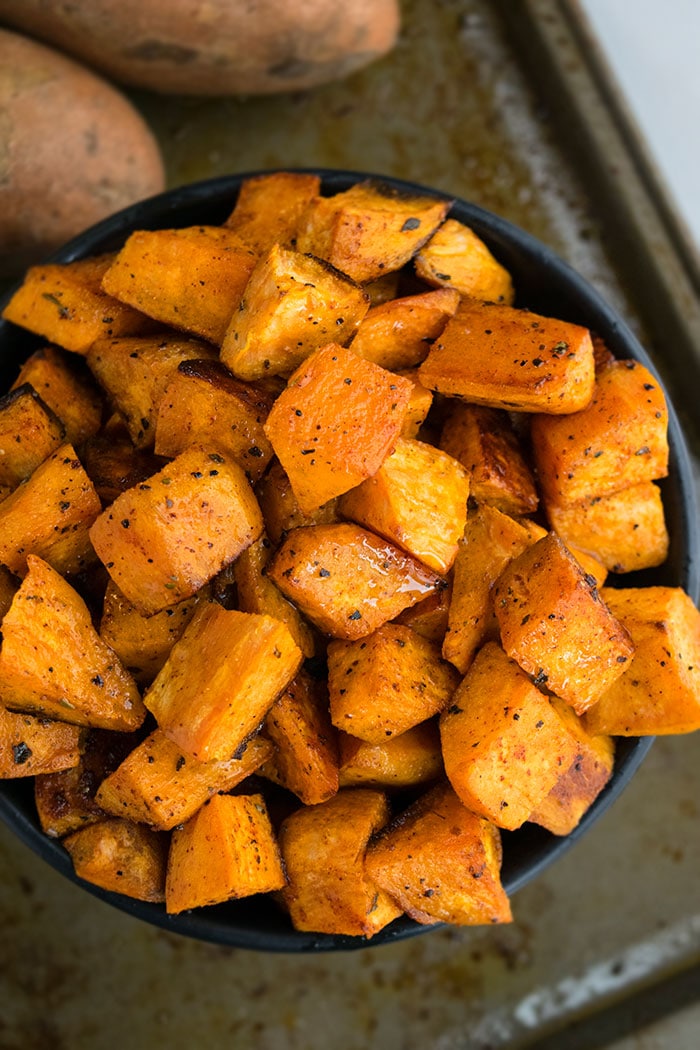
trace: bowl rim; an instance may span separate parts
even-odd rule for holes
[[[386,175],[319,167],[262,169],[207,179],[169,190],[128,207],[82,232],[44,261],[65,263],[118,247],[131,230],[168,228],[213,223],[213,219],[181,222],[182,214],[199,210],[213,215],[220,208],[222,221],[231,210],[243,179],[281,171],[321,176],[323,194],[334,194],[367,179],[378,181],[401,193],[427,195],[452,202],[448,215],[471,226],[498,257],[508,250],[514,251],[553,280],[553,286],[564,285],[586,315],[596,322],[587,326],[603,332],[617,356],[633,357],[649,369],[665,389],[654,363],[622,318],[580,274],[537,238],[499,215],[444,191]],[[76,877],[70,858],[58,840],[47,837],[28,810],[21,779],[0,782],[0,816],[17,837],[70,881],[126,913],[166,930],[218,945],[272,952],[300,952],[360,949],[394,943],[444,925],[422,926],[403,915],[372,938],[298,932],[292,929],[262,930],[235,923],[236,908],[246,904],[245,900],[168,916],[163,905],[139,901],[103,889]],[[573,846],[624,791],[651,748],[654,738],[627,738],[622,759],[617,761],[613,777],[571,834],[559,838],[534,825],[526,825],[532,856],[512,871],[508,864],[508,843],[522,831],[504,833],[504,887],[510,896],[539,875]],[[677,542],[683,555],[676,586],[682,586],[697,603],[700,587],[700,542],[695,521],[693,476],[687,446],[673,405],[666,391],[669,414],[670,475],[663,484],[675,494]],[[0,357],[16,326],[0,318]],[[0,299],[0,311],[19,285],[20,281]],[[40,337],[28,337],[30,343],[41,343]]]

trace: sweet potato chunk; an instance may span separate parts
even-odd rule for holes
[[[77,876],[104,889],[149,902],[162,902],[164,898],[167,847],[164,837],[144,826],[115,818],[90,825],[64,838],[63,844],[71,857]]]
[[[101,425],[103,404],[102,399],[83,362],[53,346],[46,346],[32,354],[24,363],[12,388],[14,390],[26,383],[30,384],[49,408],[55,413],[65,427],[67,441],[74,445],[81,443],[97,433]]]
[[[169,738],[200,761],[227,760],[234,756],[249,735],[259,727],[272,704],[294,677],[303,658],[284,623],[270,617],[227,610],[213,602],[200,608],[171,652],[163,668],[146,694],[145,703]]]
[[[448,581],[448,586],[441,590],[435,592],[415,605],[405,610],[396,618],[396,622],[411,628],[418,634],[441,646],[446,634],[448,623],[448,618],[452,589],[451,582]]]
[[[274,546],[278,546],[286,533],[297,527],[319,524],[329,524],[338,522],[337,498],[328,501],[318,508],[307,514],[302,512],[288,478],[280,462],[275,459],[267,472],[256,487],[256,493],[263,515],[268,536]]]
[[[153,320],[128,305],[106,294],[101,285],[102,279],[114,260],[114,255],[104,255],[66,264],[53,264],[34,267],[29,270],[23,283],[5,308],[3,315],[6,319],[39,335],[65,349],[85,355],[91,344],[100,337],[139,334],[153,329]]]
[[[339,764],[339,781],[341,787],[356,786],[370,786],[392,788],[404,788],[435,780],[444,772],[438,727],[434,719],[417,725],[398,736],[391,737],[378,744],[371,744],[343,732],[338,733],[340,759]]]
[[[264,535],[239,555],[232,567],[237,593],[237,608],[243,612],[269,615],[285,623],[296,644],[307,658],[313,657],[316,651],[316,632],[304,619],[296,607],[286,599],[275,584],[267,577],[266,570],[272,555],[271,545]]]
[[[181,829],[174,832],[168,860],[166,887],[166,909],[169,914],[281,889],[286,881],[277,845],[262,794],[248,796],[214,795]]]
[[[146,448],[153,445],[159,406],[169,379],[181,362],[198,358],[213,358],[215,350],[200,340],[163,336],[132,337],[97,340],[88,351],[87,358],[88,365],[121,414],[136,448]]]
[[[589,330],[574,324],[506,306],[472,304],[464,302],[450,321],[419,369],[420,380],[429,388],[445,395],[459,397],[473,403],[523,412],[562,414],[577,412],[588,405],[593,395],[594,379],[593,349]]]
[[[455,458],[424,442],[397,437],[394,449],[386,458],[375,474],[341,497],[339,507],[342,514],[392,541],[425,564],[443,574],[453,565],[466,522],[470,480],[464,468]]]
[[[429,924],[441,921],[461,925],[474,925],[510,922],[512,917],[509,902],[501,883],[500,872],[502,852],[498,828],[466,809],[449,785],[440,785],[421,798],[371,845],[367,853],[366,871],[417,923]]]
[[[548,534],[509,564],[494,587],[494,605],[505,650],[538,684],[543,685],[568,702],[581,715],[624,673],[634,652],[634,646],[628,632],[614,616],[599,596],[594,580],[586,575],[574,557],[555,534]]]
[[[401,193],[369,180],[331,197],[315,197],[300,222],[297,238],[297,250],[318,256],[359,282],[368,282],[403,266],[426,241],[444,218],[451,202]]]
[[[597,703],[586,715],[586,724],[591,732],[624,736],[677,734],[690,732],[700,727],[700,614],[690,598],[681,588],[659,587],[617,589],[606,588],[602,593],[612,612],[631,634],[635,647],[635,653],[624,674],[605,691]]]
[[[401,431],[401,435],[406,438],[414,438],[418,436],[420,429],[427,417],[433,402],[433,393],[419,381],[417,369],[405,369],[397,373],[412,383],[412,388],[406,413]]]
[[[352,640],[369,634],[430,593],[445,586],[445,581],[429,568],[369,531],[349,524],[311,526],[291,531],[267,568],[268,575],[285,595],[321,630],[335,637]]]
[[[94,629],[88,609],[80,596],[62,577],[40,558],[29,554],[27,575],[3,621],[3,643],[0,652],[0,694],[7,707],[65,721],[77,725],[126,731],[138,728],[146,715],[134,681]]]
[[[386,624],[363,640],[331,642],[328,648],[328,679],[331,719],[336,727],[372,744],[380,744],[389,737],[403,733],[445,708],[453,695],[459,680],[456,671],[442,659],[438,646],[405,627],[397,624]]]
[[[465,806],[503,828],[511,830],[520,827],[543,801],[559,779],[576,760],[578,744],[547,697],[536,688],[514,661],[510,659],[496,643],[489,642],[480,650],[453,698],[452,704],[440,717],[441,740],[446,773],[454,789]]]
[[[486,503],[511,516],[527,515],[535,512],[538,505],[538,497],[532,473],[525,460],[516,435],[507,413],[480,405],[459,404],[454,407],[442,431],[439,444],[442,449],[461,463],[469,471],[471,479],[471,494],[478,503]]]
[[[34,470],[31,476],[0,503],[0,561],[13,572],[20,575],[25,574],[28,553],[38,554],[60,573],[75,573],[95,560],[88,534],[101,509],[101,503],[72,446],[64,444]]]
[[[183,362],[171,376],[159,405],[156,427],[155,449],[158,454],[170,457],[176,456],[192,444],[202,443],[214,449],[231,453],[253,484],[261,477],[272,457],[272,448],[262,428],[274,400],[261,388],[239,382],[220,362],[196,360]]]
[[[11,779],[55,772],[76,766],[80,759],[80,730],[75,726],[36,717],[26,713],[10,712],[0,703],[0,779]]]
[[[313,353],[290,379],[288,387],[276,401],[265,425],[265,431],[289,479],[301,510],[307,514],[376,473],[400,434],[411,394],[411,383],[355,355],[350,350],[331,344]]]
[[[656,378],[641,364],[632,360],[613,362],[597,376],[592,402],[572,419],[554,419],[549,416],[534,416],[531,429],[533,450],[543,493],[549,503],[558,505],[571,504],[595,497],[601,497],[641,483],[665,477],[668,467],[668,449],[667,436],[668,414],[663,392]]]
[[[242,183],[234,209],[223,225],[235,231],[257,254],[262,255],[276,243],[290,248],[295,242],[299,221],[309,204],[320,193],[320,177],[312,174],[287,172],[277,172],[245,179]]]
[[[274,745],[275,751],[272,761],[273,773],[272,779],[294,793],[307,805],[319,804],[332,797],[338,791],[338,756],[336,734],[329,717],[326,685],[301,671],[269,711],[265,720],[265,732]],[[262,773],[269,775],[267,767]]]
[[[156,729],[101,783],[97,791],[96,801],[106,812],[162,830],[169,830],[188,819],[214,794],[230,790],[259,768],[272,752],[272,744],[258,735],[248,742],[240,756],[221,761],[199,762],[166,737],[160,729]]]
[[[354,353],[387,369],[394,371],[415,367],[427,357],[429,344],[441,334],[449,317],[454,316],[459,300],[459,294],[451,288],[439,290],[391,300],[373,307],[361,322],[351,345]]]
[[[143,230],[132,233],[103,277],[102,286],[107,293],[161,322],[192,333],[218,345],[222,340],[233,311],[237,309],[257,256],[235,232],[222,227],[198,226],[181,229],[147,231]]]
[[[0,489],[13,490],[35,470],[43,461],[64,443],[65,427],[30,385],[25,384],[0,398]]]
[[[226,455],[193,445],[152,477],[118,496],[114,503],[98,517],[90,531],[90,538],[97,554],[124,595],[143,613],[155,613],[190,597],[262,533],[263,524],[259,507],[243,470],[230,454]]]
[[[482,240],[470,228],[454,219],[447,219],[418,253],[415,260],[416,274],[430,285],[455,289],[462,295],[473,299],[495,303],[512,304],[514,296],[512,281],[508,272],[494,257]]]
[[[281,894],[295,928],[300,930],[371,937],[402,912],[365,872],[364,859],[368,841],[388,820],[389,810],[385,795],[381,791],[369,789],[348,789],[340,792],[328,801],[312,807],[304,807],[287,817],[280,829],[280,845],[289,882]]]
[[[369,307],[369,299],[359,285],[319,259],[283,248],[276,243],[257,264],[246,287],[243,299],[232,317],[221,346],[221,359],[236,376],[244,380],[260,379],[267,374],[286,375],[293,371],[314,351],[332,341],[342,344],[349,342]]]

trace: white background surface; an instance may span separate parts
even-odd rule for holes
[[[700,246],[700,0],[579,0],[627,99],[628,103],[667,185],[698,246]]]

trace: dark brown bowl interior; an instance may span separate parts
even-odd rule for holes
[[[145,903],[102,890],[75,877],[70,860],[60,844],[44,835],[37,822],[30,779],[0,782],[0,815],[22,840],[69,879],[125,912],[172,931],[219,944],[269,951],[307,951],[351,949],[390,943],[431,929],[401,917],[368,942],[361,938],[294,932],[285,914],[266,898],[253,898],[168,917],[163,906]],[[517,305],[583,324],[601,335],[617,357],[637,359],[654,370],[649,358],[624,322],[578,274],[538,241],[509,222],[459,199],[452,206],[450,215],[472,227],[511,272],[518,292]],[[230,212],[245,174],[214,179],[177,189],[130,207],[80,235],[53,256],[51,261],[66,262],[119,248],[131,230],[221,223]],[[687,451],[675,412],[671,407],[669,431],[671,454],[669,477],[661,483],[671,542],[668,560],[660,569],[625,577],[625,586],[659,584],[682,587],[697,601],[699,585],[698,537],[695,522],[693,481]],[[561,839],[532,824],[504,835],[503,883],[511,894],[530,881],[582,836],[626,787],[647,753],[654,738],[619,740],[614,777],[571,836]],[[42,343],[39,339],[7,322],[0,321],[0,390],[6,390],[14,380],[20,363]],[[321,170],[324,194],[341,191],[367,176],[361,173]],[[382,177],[383,182],[401,191],[442,194],[414,184]]]

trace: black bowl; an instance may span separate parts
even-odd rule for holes
[[[65,849],[42,833],[35,812],[31,780],[0,781],[0,815],[17,836],[65,876],[102,899],[135,916],[172,931],[210,942],[268,951],[308,951],[350,949],[389,943],[432,929],[401,917],[369,941],[353,937],[294,932],[285,914],[264,897],[234,902],[168,917],[162,905],[144,903],[100,889],[76,877]],[[454,201],[450,215],[472,227],[513,275],[520,305],[584,325],[601,335],[617,358],[634,358],[655,371],[648,357],[624,322],[578,274],[533,237],[498,217],[464,201]],[[66,262],[119,248],[130,231],[222,223],[233,207],[244,174],[205,181],[172,191],[132,206],[84,232],[53,256],[51,261]],[[504,835],[503,881],[510,895],[531,880],[583,836],[629,783],[651,746],[653,738],[626,738],[618,741],[616,765],[612,779],[571,835],[561,839],[532,824]],[[693,482],[686,446],[673,408],[669,409],[670,473],[661,484],[670,537],[670,557],[661,569],[625,577],[625,585],[661,584],[683,587],[696,601],[699,587],[698,538],[694,520]],[[0,320],[0,389],[7,389],[16,376],[19,363],[42,343],[35,336]],[[360,173],[320,170],[324,194],[340,192],[368,176]],[[426,193],[445,199],[447,195],[396,179],[381,180],[400,191]]]

